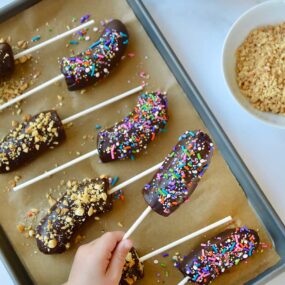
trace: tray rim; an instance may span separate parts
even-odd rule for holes
[[[274,243],[277,251],[281,258],[278,263],[247,283],[247,285],[253,285],[264,284],[272,278],[285,270],[285,227],[280,218],[273,208],[250,172],[244,163],[210,109],[192,80],[189,76],[153,19],[147,9],[142,0],[126,0],[129,5],[142,25],[181,87],[193,105],[214,139],[229,167],[244,191],[248,199],[262,221]],[[10,242],[8,237],[0,224],[0,258],[9,274],[15,285],[31,285],[35,284]],[[16,14],[20,10],[12,9],[11,16]],[[21,0],[18,2],[27,2]]]
[[[266,270],[261,274],[246,283],[248,285],[255,285],[264,284],[285,270],[285,226],[265,195],[253,176],[243,161],[235,148],[203,98],[200,92],[188,74],[152,17],[142,0],[127,0],[129,5],[142,25],[172,73],[203,121],[205,125],[210,132],[222,155],[244,192],[252,207],[273,241],[275,248],[281,259],[277,264]]]

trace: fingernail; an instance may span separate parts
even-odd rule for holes
[[[123,240],[123,244],[125,248],[131,248],[133,246],[133,242],[132,241],[127,239],[128,240]]]

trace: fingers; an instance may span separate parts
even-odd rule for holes
[[[119,231],[116,231],[112,232],[108,232],[104,234],[99,238],[98,239],[91,242],[90,245],[94,245],[96,242],[96,244],[100,244],[104,245],[104,248],[111,248],[112,250],[113,251],[118,242],[120,242],[122,239],[124,235],[124,232]]]
[[[118,245],[114,252],[111,260],[109,266],[107,273],[110,276],[111,280],[115,280],[116,282],[120,280],[125,262],[126,257],[132,246],[132,241],[128,240],[122,240]]]
[[[90,243],[90,250],[96,257],[96,258],[100,264],[101,263],[102,267],[101,268],[101,272],[106,272],[110,261],[112,257],[113,252],[115,249],[117,245],[122,239],[125,233],[121,232],[117,231],[118,232],[110,232],[106,233],[98,239],[95,241]]]

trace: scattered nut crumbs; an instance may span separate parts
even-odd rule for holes
[[[17,46],[22,49],[26,49],[28,46],[28,41],[22,40],[21,40],[17,42]]]
[[[246,39],[236,52],[237,59],[236,66],[236,72],[237,82],[242,93],[245,96],[249,99],[251,104],[257,109],[264,112],[271,112],[277,114],[285,114],[285,54],[284,50],[285,26],[285,22],[278,25],[260,27],[250,32]]]
[[[77,235],[75,239],[74,243],[77,244],[83,241],[86,237],[85,236]]]
[[[12,179],[14,180],[10,180],[8,183],[10,187],[11,186],[13,189],[15,187],[21,178],[22,177],[17,175]]]
[[[19,224],[18,223],[17,228],[20,233],[23,233],[25,230],[25,226],[23,224]]]
[[[26,62],[32,58],[32,56],[30,55],[26,55],[19,58],[19,59],[15,61],[15,64],[20,64],[18,63],[22,64]]]
[[[35,236],[35,226],[37,225],[38,221],[38,215],[40,211],[37,209],[35,208],[31,208],[25,215],[25,221],[20,223],[16,226],[19,233],[21,233],[27,238],[34,238]]]
[[[26,82],[25,82],[22,80],[17,81],[13,80],[8,80],[10,81],[4,81],[0,82],[0,104],[3,104],[12,99],[18,96],[24,92],[29,86],[30,85]]]
[[[47,197],[50,208],[51,207],[56,203],[56,200],[50,195],[52,194],[47,194]]]

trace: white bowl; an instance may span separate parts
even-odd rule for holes
[[[277,115],[272,113],[262,112],[254,108],[246,97],[241,93],[236,80],[236,74],[235,70],[236,62],[236,51],[243,42],[250,32],[252,30],[258,27],[268,25],[273,25],[281,23],[285,21],[285,0],[274,0],[270,1],[267,1],[250,9],[246,12],[234,23],[225,39],[222,56],[222,66],[225,80],[231,92],[241,106],[255,117],[274,126],[285,128],[285,115]]]

